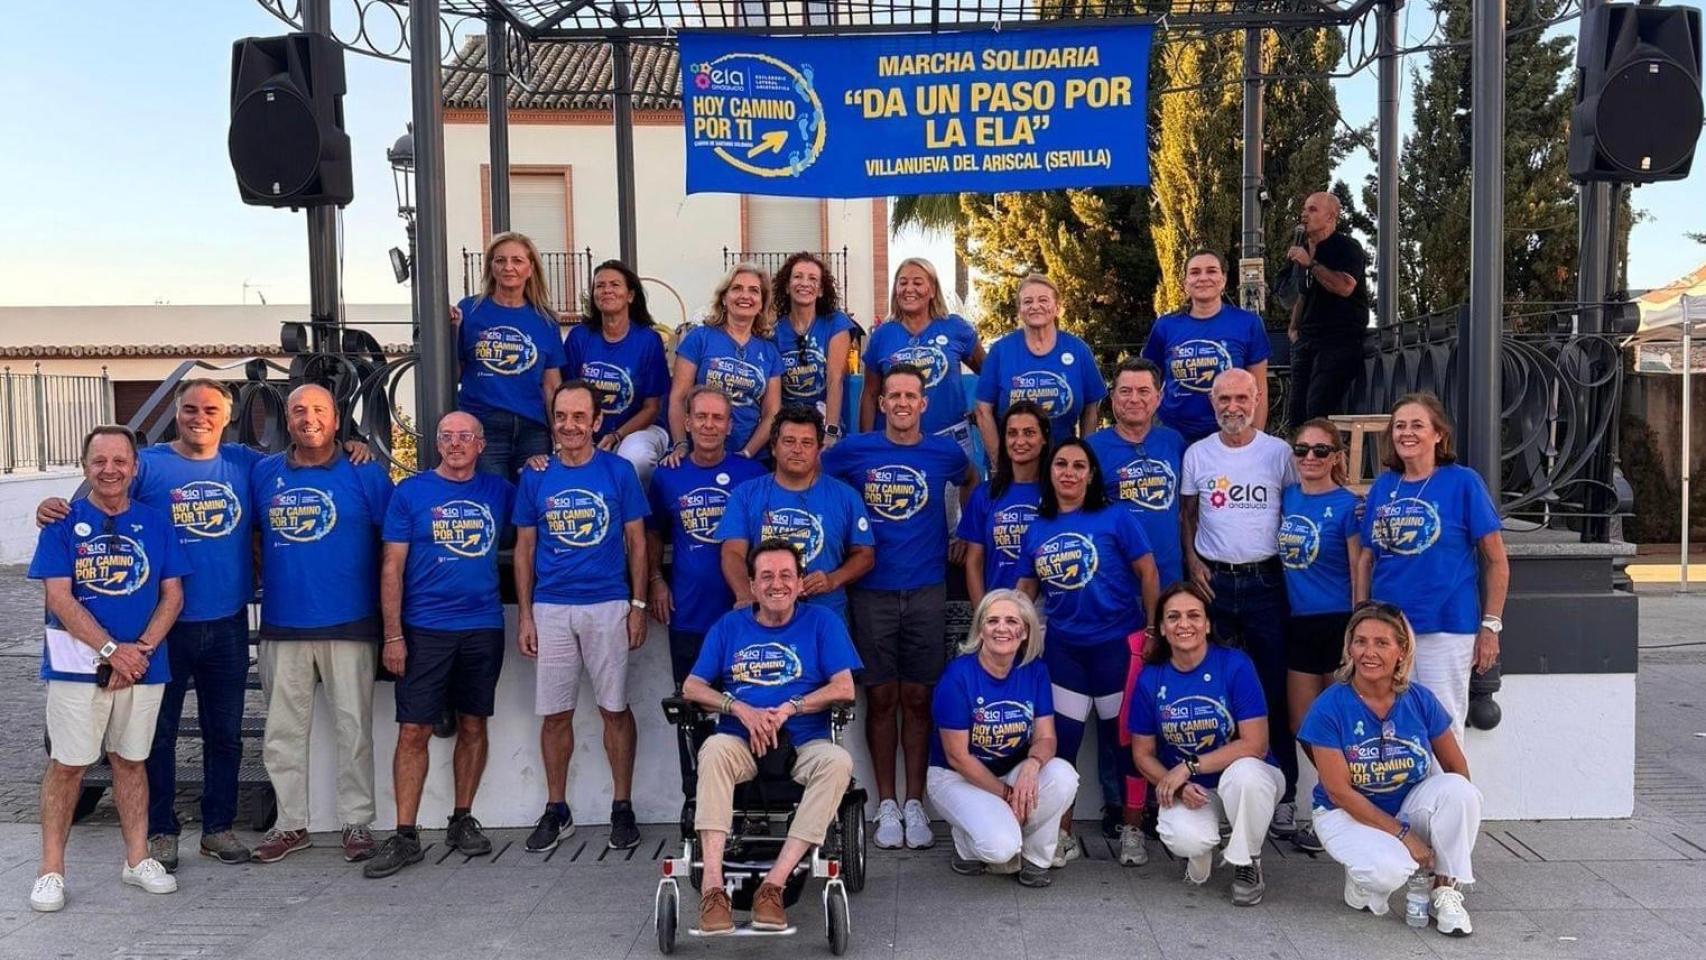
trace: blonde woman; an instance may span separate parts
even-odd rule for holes
[[[1458,883],[1473,883],[1471,859],[1481,817],[1482,796],[1469,779],[1468,766],[1445,707],[1424,685],[1412,682],[1417,650],[1415,635],[1405,614],[1393,605],[1373,600],[1359,605],[1349,619],[1337,681],[1316,699],[1297,737],[1309,749],[1320,778],[1314,793],[1314,825],[1328,855],[1345,866],[1344,900],[1350,908],[1385,915],[1389,897],[1421,869],[1431,876],[1430,912],[1440,933],[1462,937],[1473,932]]]
[[[1082,339],[1059,329],[1061,307],[1057,285],[1044,274],[1032,273],[1021,281],[1017,293],[1019,328],[999,338],[990,348],[976,387],[976,410],[978,425],[989,461],[993,462],[1000,448],[996,426],[1001,415],[1014,401],[1029,400],[1041,406],[1049,418],[1051,443],[1073,436],[1089,437],[1099,426],[1101,405],[1109,393],[1090,347]]]
[[[926,790],[932,805],[950,824],[956,851],[950,865],[957,874],[1016,873],[1019,884],[1029,887],[1047,887],[1058,838],[1058,820],[1075,800],[1079,774],[1057,754],[1049,671],[1041,659],[1043,635],[1035,608],[1026,596],[1010,588],[987,592],[976,609],[969,635],[935,687],[932,712],[939,732],[932,742]]]
[[[773,339],[775,323],[770,279],[761,267],[743,263],[733,267],[715,289],[708,319],[687,333],[677,348],[669,404],[672,447],[664,464],[675,467],[688,449],[687,427],[689,420],[686,402],[695,385],[711,385],[729,397],[734,408],[728,450],[738,455],[756,459],[765,452],[775,416],[780,409],[783,363]]]
[[[926,408],[920,425],[924,433],[935,433],[964,424],[969,410],[960,374],[962,364],[975,373],[981,371],[985,353],[972,326],[963,318],[948,311],[935,268],[923,258],[907,258],[897,267],[891,293],[889,317],[868,335],[864,356],[866,369],[858,419],[861,431],[882,430],[883,422],[878,406],[880,380],[890,367],[901,362],[919,367],[926,374]],[[963,445],[969,447],[969,434]]]
[[[478,460],[478,470],[514,480],[524,462],[536,455],[550,455],[552,447],[546,410],[560,380],[565,358],[556,316],[551,307],[538,251],[532,240],[518,232],[494,234],[484,250],[482,292],[462,300],[451,312],[458,329],[458,353],[461,370],[458,409],[474,415],[484,429],[486,445]]]

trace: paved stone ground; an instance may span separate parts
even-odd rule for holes
[[[1643,592],[1636,817],[1626,821],[1487,822],[1476,851],[1478,882],[1469,899],[1477,933],[1460,940],[1404,927],[1400,908],[1380,919],[1349,912],[1339,901],[1342,870],[1328,861],[1269,846],[1267,903],[1244,911],[1227,905],[1227,870],[1200,890],[1180,883],[1181,868],[1152,844],[1150,865],[1122,870],[1100,844],[1045,891],[1025,891],[1004,878],[954,876],[947,870],[948,844],[920,852],[872,851],[868,888],[852,898],[852,956],[897,958],[1117,957],[1123,959],[1481,958],[1603,960],[1706,957],[1706,629],[1706,598]],[[651,903],[666,830],[647,826],[643,847],[632,856],[606,854],[603,829],[585,829],[548,857],[522,852],[523,830],[495,831],[498,855],[471,861],[434,846],[425,863],[386,881],[366,881],[337,855],[335,836],[317,837],[320,846],[275,865],[227,868],[202,859],[186,859],[177,896],[152,897],[117,883],[119,839],[105,804],[73,833],[69,871],[71,904],[62,915],[35,915],[23,904],[36,868],[37,833],[32,825],[0,823],[0,958],[80,957],[501,958],[611,958],[656,956]],[[0,575],[0,819],[31,819],[40,753],[40,692],[34,687],[36,602]],[[821,912],[810,890],[791,913],[800,930],[791,938],[702,941],[682,937],[680,955],[756,958],[828,955]]]

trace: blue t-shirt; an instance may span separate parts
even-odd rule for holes
[[[590,461],[571,468],[555,457],[544,471],[523,470],[511,519],[516,527],[538,528],[534,551],[534,602],[585,605],[632,598],[624,525],[649,516],[647,501],[631,464],[615,454],[594,449]]]
[[[778,707],[794,697],[803,697],[820,688],[841,671],[857,671],[863,667],[842,617],[820,606],[799,603],[791,620],[778,628],[759,624],[752,608],[730,611],[714,623],[709,630],[690,674],[756,708]],[[796,747],[829,736],[829,713],[821,711],[789,718],[784,725]],[[723,715],[718,722],[718,731],[745,738],[748,731],[733,715]]]
[[[1244,369],[1270,358],[1272,347],[1258,315],[1227,303],[1212,317],[1199,319],[1182,312],[1158,317],[1141,354],[1163,370],[1162,400],[1158,413],[1164,422],[1194,440],[1215,432],[1217,427],[1210,396],[1213,381],[1220,373],[1233,368]]]
[[[714,537],[719,541],[744,540],[749,548],[775,536],[790,541],[804,557],[807,572],[834,573],[854,547],[874,547],[875,539],[864,503],[852,488],[831,476],[821,476],[805,491],[792,491],[780,485],[774,476],[761,476],[735,488]],[[843,615],[847,606],[844,588],[809,598],[806,602],[821,604]]]
[[[868,376],[881,377],[895,363],[910,363],[924,371],[927,407],[922,417],[921,430],[929,435],[964,420],[967,413],[965,393],[960,377],[961,365],[976,352],[979,342],[972,326],[956,313],[932,319],[918,336],[912,335],[900,320],[893,318],[877,325],[867,338],[864,357]],[[886,419],[879,410],[874,421],[873,431],[882,432]]]
[[[378,618],[379,536],[393,488],[385,467],[375,461],[355,467],[340,450],[323,466],[292,466],[287,451],[264,458],[253,470],[252,494],[261,541],[262,571],[262,626],[297,630],[349,624]]]
[[[563,376],[565,380],[580,379],[591,383],[601,390],[603,419],[596,435],[599,439],[615,431],[637,413],[647,399],[667,397],[671,384],[662,338],[653,328],[631,325],[621,341],[609,342],[598,328],[580,324],[571,329],[563,342],[564,355]],[[665,426],[664,401],[660,401],[660,407],[654,425]]]
[[[111,517],[82,497],[71,503],[68,517],[41,530],[27,577],[38,580],[70,578],[72,595],[115,641],[128,643],[139,640],[158,604],[162,582],[188,576],[193,568],[167,515],[133,499],[124,512]],[[46,633],[40,670],[40,679],[94,682],[98,651],[71,637],[57,617],[50,612],[45,615]],[[162,646],[152,657],[141,684],[164,683],[170,679],[168,652]]]
[[[1211,643],[1202,662],[1189,673],[1180,672],[1171,662],[1145,666],[1133,691],[1127,722],[1129,733],[1156,738],[1156,758],[1170,770],[1188,757],[1201,758],[1238,738],[1239,723],[1268,717],[1264,693],[1250,657],[1242,651]],[[1217,787],[1220,772],[1199,774],[1191,779],[1207,789]],[[1270,750],[1265,762],[1274,763]]]
[[[861,495],[873,524],[880,564],[861,580],[860,588],[899,591],[934,585],[945,582],[948,545],[946,490],[949,483],[964,483],[971,463],[960,446],[946,437],[925,434],[917,444],[903,445],[893,442],[882,432],[851,435],[822,454],[823,471],[848,484]]]
[[[1041,496],[1038,483],[1012,483],[999,499],[991,500],[989,482],[983,482],[976,487],[960,516],[954,536],[967,542],[979,544],[984,550],[983,573],[985,591],[1015,587],[1022,574],[1019,568],[1020,551],[1025,533],[1036,518]]]
[[[384,542],[409,545],[404,573],[402,618],[408,626],[432,630],[461,631],[504,627],[498,575],[498,541],[511,512],[515,488],[501,477],[480,473],[465,481],[451,481],[432,470],[406,479],[395,489],[381,530]]]
[[[1102,469],[1105,493],[1110,502],[1124,503],[1143,529],[1155,554],[1160,584],[1164,587],[1184,579],[1180,518],[1179,484],[1186,441],[1176,430],[1155,422],[1141,443],[1133,443],[1121,438],[1114,427],[1107,427],[1091,435],[1087,440]]]
[[[1359,499],[1355,493],[1342,487],[1319,494],[1305,494],[1300,485],[1294,484],[1282,491],[1282,516],[1278,539],[1279,555],[1283,565],[1290,610],[1294,616],[1349,612],[1352,606],[1351,568],[1347,541],[1358,536],[1356,513]]]
[[[1064,332],[1057,332],[1054,348],[1045,356],[1037,356],[1027,347],[1024,330],[1015,330],[1001,337],[989,349],[979,375],[976,396],[978,401],[992,404],[998,416],[1015,401],[1028,400],[1038,403],[1050,419],[1052,440],[1056,443],[1076,435],[1080,417],[1087,405],[1100,402],[1107,396],[1107,389],[1093,353],[1082,339]]]
[[[804,337],[797,334],[788,318],[784,316],[778,320],[775,339],[784,367],[782,378],[782,405],[801,405],[814,406],[825,402],[828,394],[829,350],[831,341],[835,336],[853,329],[853,322],[845,313],[838,311],[829,315],[816,317]]]
[[[783,363],[774,341],[754,336],[742,347],[722,328],[698,326],[688,332],[677,347],[676,356],[696,364],[695,384],[717,387],[730,397],[732,404],[732,428],[727,447],[732,450],[742,450],[750,440],[761,416],[763,400],[770,381],[782,377]]]
[[[184,605],[177,622],[202,622],[227,618],[242,610],[252,600],[254,588],[252,526],[254,512],[250,498],[250,472],[263,455],[241,444],[221,444],[215,457],[203,461],[185,458],[165,443],[145,447],[138,456],[136,477],[131,488],[132,498],[169,516],[192,568],[183,583]]]
[[[1127,510],[1111,506],[1095,512],[1079,510],[1049,519],[1039,515],[1032,523],[1021,544],[1020,576],[1038,580],[1047,620],[1048,642],[1074,646],[1090,646],[1123,640],[1146,623],[1140,580],[1131,565],[1153,551],[1143,530]]]
[[[461,376],[458,408],[477,415],[503,410],[542,424],[550,424],[543,392],[544,372],[565,366],[557,324],[532,306],[505,307],[485,297],[467,297],[459,303],[462,318],[458,329]]]
[[[733,596],[720,566],[721,545],[716,532],[727,508],[732,490],[746,481],[765,475],[764,467],[749,458],[726,454],[718,464],[704,468],[687,457],[676,467],[661,466],[654,472],[649,492],[650,514],[646,523],[673,546],[670,579],[673,608],[670,626],[673,630],[702,633],[733,605]]]
[[[932,717],[937,729],[968,732],[970,755],[998,777],[1004,776],[1027,757],[1038,719],[1054,715],[1051,686],[1047,667],[1040,658],[1024,665],[1015,663],[1004,678],[997,679],[984,668],[975,653],[958,656],[948,663],[933,692]],[[930,738],[930,765],[950,769],[939,732]]]
[[[1394,604],[1404,611],[1417,634],[1435,633],[1474,634],[1479,630],[1480,614],[1477,559],[1480,538],[1501,529],[1499,515],[1480,475],[1464,466],[1441,464],[1427,481],[1403,481],[1399,472],[1386,470],[1375,481],[1369,493],[1360,535],[1363,545],[1374,552],[1371,598]]]
[[[1414,681],[1395,700],[1384,721],[1377,717],[1347,683],[1335,683],[1316,698],[1302,723],[1296,739],[1314,748],[1342,752],[1349,770],[1353,787],[1378,808],[1396,817],[1408,792],[1433,772],[1432,740],[1452,727],[1451,718],[1432,692]],[[1319,783],[1313,791],[1314,806],[1330,810],[1336,807],[1324,788]]]

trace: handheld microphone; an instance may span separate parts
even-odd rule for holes
[[[1292,242],[1292,246],[1304,246],[1306,239],[1306,231],[1304,226],[1300,223],[1294,227]]]

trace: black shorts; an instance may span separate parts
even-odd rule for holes
[[[1329,674],[1337,670],[1342,661],[1345,629],[1351,616],[1349,612],[1291,616],[1286,622],[1286,664],[1289,671],[1317,675]]]
[[[463,715],[492,717],[495,706],[495,690],[505,653],[505,637],[503,628],[448,631],[403,626],[407,656],[404,673],[397,679],[395,693],[397,723],[437,724],[447,706]]]
[[[853,588],[848,589],[848,606],[851,617],[852,637],[863,666],[858,681],[868,687],[897,682],[932,685],[938,680],[947,662],[946,612],[947,596],[945,583],[915,589],[894,591]]]

